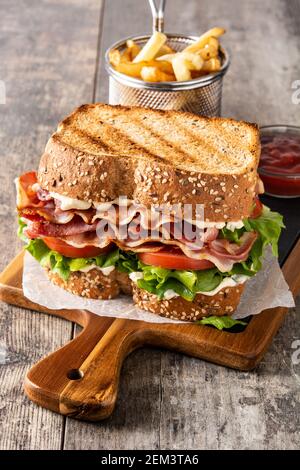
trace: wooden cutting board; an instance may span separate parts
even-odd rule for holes
[[[38,404],[61,414],[85,420],[96,421],[108,417],[112,412],[116,402],[120,372],[124,358],[134,350],[144,345],[166,348],[219,364],[242,370],[249,370],[254,368],[262,358],[283,320],[288,309],[283,308],[269,309],[257,316],[253,317],[243,332],[237,333],[220,331],[207,326],[188,324],[156,324],[130,320],[106,318],[81,310],[62,310],[54,311],[33,303],[23,296],[22,285],[23,253],[19,253],[0,276],[0,299],[8,303],[40,312],[58,316],[81,325],[83,329],[79,335],[60,349],[41,360],[30,369],[25,378],[25,392],[31,400]],[[283,265],[283,272],[292,292],[296,296],[300,290],[300,241],[299,239]]]

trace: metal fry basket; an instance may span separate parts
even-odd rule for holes
[[[187,81],[179,82],[145,82],[139,79],[128,76],[118,72],[110,65],[108,54],[110,49],[118,49],[121,53],[126,47],[126,39],[132,39],[139,45],[143,47],[150,37],[150,35],[131,37],[120,41],[112,45],[107,51],[105,55],[105,64],[109,77],[109,103],[131,106],[140,106],[158,109],[169,109],[187,111],[197,114],[211,117],[220,115],[221,111],[222,89],[222,81],[230,62],[228,53],[225,49],[221,47],[220,54],[222,66],[220,71]],[[175,50],[180,51],[198,39],[196,36],[185,36],[177,34],[166,34],[168,38],[167,44]]]

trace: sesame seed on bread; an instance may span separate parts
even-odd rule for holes
[[[167,318],[185,321],[196,321],[204,317],[213,315],[217,316],[232,315],[238,305],[244,288],[244,284],[240,284],[234,287],[227,287],[222,289],[216,294],[212,296],[197,294],[192,302],[186,300],[179,296],[168,300],[159,300],[157,296],[133,285],[133,300],[137,306],[143,309]]]
[[[205,204],[205,220],[210,221],[234,221],[250,215],[257,179],[257,169],[260,152],[259,133],[257,125],[230,119],[201,117],[186,112],[154,110],[134,107],[113,106],[99,103],[95,104],[83,105],[77,109],[59,125],[57,131],[49,140],[39,166],[38,180],[42,188],[70,197],[92,202],[112,201],[119,196],[125,196],[147,206],[154,204]]]
[[[64,281],[58,274],[54,273],[49,269],[45,269],[50,280],[55,284],[74,294],[85,298],[106,300],[117,297],[120,293],[131,294],[132,290],[131,285],[131,281],[126,273],[121,273],[116,270],[112,271],[107,277],[97,269],[93,269],[87,272],[81,272],[77,271],[71,273],[67,281]]]
[[[129,278],[127,274],[119,272],[115,270],[106,277],[98,269],[93,269],[88,272],[72,272],[66,282],[57,274],[46,268],[46,274],[53,283],[76,295],[90,299],[107,300],[115,298],[122,293],[133,296],[133,302],[140,308],[167,318],[185,321],[195,321],[206,316],[214,315],[218,316],[227,315],[232,315],[238,305],[244,288],[244,284],[240,284],[234,287],[228,287],[221,289],[218,293],[213,296],[209,296],[201,294],[197,294],[192,302],[187,301],[179,296],[166,301],[166,299],[160,300],[157,296],[137,287]]]

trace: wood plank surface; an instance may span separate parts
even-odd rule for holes
[[[28,0],[20,2],[16,0],[0,0],[0,31],[0,80],[5,81],[7,96],[6,105],[0,105],[1,172],[0,176],[1,194],[0,227],[1,271],[20,249],[21,245],[16,236],[15,192],[13,182],[15,177],[25,171],[36,168],[47,139],[61,118],[80,102],[92,100],[97,51],[98,31],[101,3],[97,0],[54,0],[50,1]],[[1,304],[0,361],[1,404],[0,409],[0,449],[59,449],[62,445],[64,434],[64,418],[34,405],[23,395],[22,384],[26,370],[39,359],[68,341],[72,334],[72,324],[58,319],[33,313]]]
[[[196,448],[217,449],[299,449],[300,375],[299,365],[292,364],[293,342],[300,339],[299,300],[296,309],[292,309],[266,356],[255,372],[238,372],[173,353],[145,348],[132,354],[124,364],[117,408],[111,418],[98,424],[84,423],[69,419],[64,423],[61,417],[29,403],[20,390],[25,370],[39,358],[63,344],[71,335],[71,325],[53,317],[40,316],[2,304],[0,340],[0,390],[1,396],[0,419],[0,448],[131,449],[189,449]],[[0,105],[0,126],[1,156],[6,171],[1,171],[0,241],[2,269],[21,247],[14,235],[15,224],[13,177],[36,164],[48,136],[59,119],[79,103],[93,99],[107,101],[107,81],[102,62],[97,63],[97,47],[98,27],[101,27],[101,58],[106,47],[122,37],[151,30],[151,18],[146,0],[113,0],[105,2],[103,26],[100,20],[101,1],[65,0],[31,1],[1,0],[0,33],[0,80],[5,80],[7,91],[7,106]],[[226,26],[228,34],[224,42],[232,52],[232,64],[224,83],[223,114],[261,123],[299,123],[299,105],[292,104],[292,82],[300,77],[299,47],[300,35],[298,24],[300,5],[299,0],[252,0],[248,2],[209,0],[168,0],[166,15],[166,30],[195,34],[217,24]],[[97,67],[97,87],[94,95],[95,67]]]

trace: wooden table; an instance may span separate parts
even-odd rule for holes
[[[300,443],[300,366],[292,364],[293,341],[300,339],[300,328],[295,309],[291,311],[264,360],[255,372],[238,372],[166,351],[144,349],[132,354],[125,363],[117,407],[111,419],[98,424],[84,423],[62,417],[32,404],[22,393],[22,381],[26,370],[37,360],[66,342],[76,334],[76,328],[68,322],[1,304],[0,355],[0,449],[187,449],[297,449]],[[146,0],[112,0],[105,3],[98,0],[0,0],[0,80],[5,81],[7,96],[6,105],[0,105],[1,173],[0,239],[1,247],[1,269],[20,249],[21,245],[16,236],[15,197],[13,179],[24,170],[35,169],[47,139],[59,120],[80,103],[107,100],[107,79],[103,65],[104,50],[108,45],[122,37],[151,30],[151,22]],[[292,82],[300,77],[299,47],[300,39],[298,20],[300,13],[300,0],[251,0],[244,2],[237,0],[191,0],[187,1],[173,0],[167,4],[166,31],[197,34],[215,25],[223,25],[229,30],[224,42],[232,51],[232,64],[224,85],[223,115],[264,123],[299,123],[300,105],[292,104]]]

